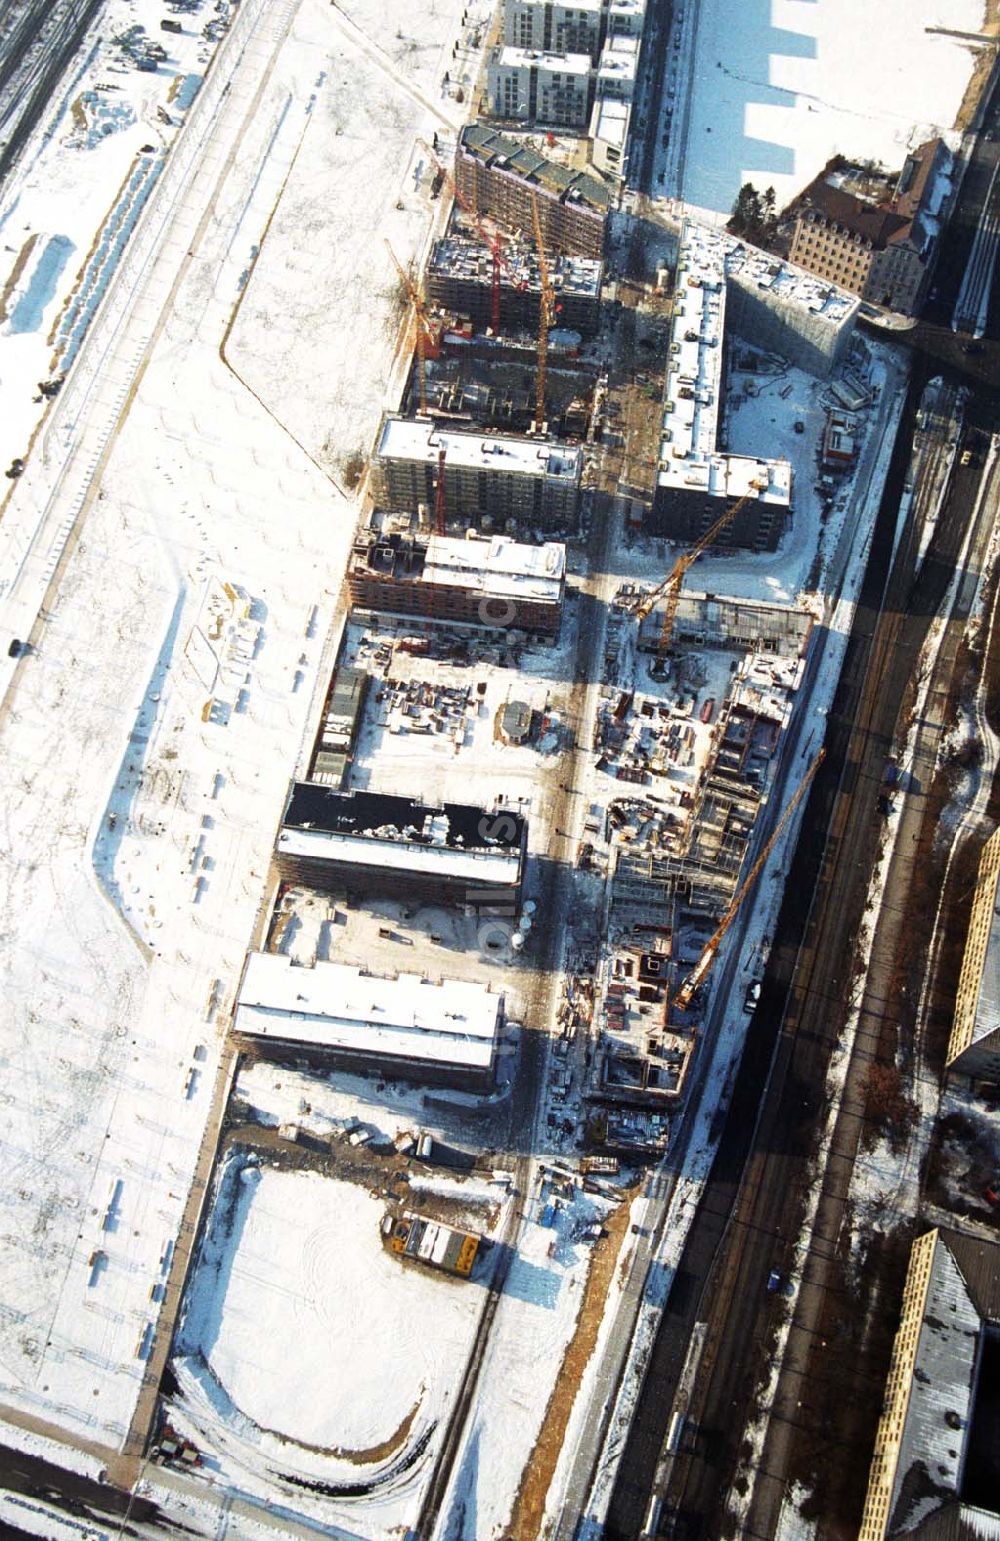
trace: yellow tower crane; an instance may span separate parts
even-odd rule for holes
[[[540,289],[538,343],[538,355],[536,393],[535,432],[542,433],[545,421],[545,397],[548,344],[548,335],[554,313],[554,297],[544,247],[537,195],[533,191],[531,196],[534,231],[539,265]]]
[[[735,895],[698,961],[677,992],[674,1003],[679,1009],[686,1009],[707,976],[720,946],[750,889],[754,884],[786,825],[801,801],[825,757],[825,748],[820,748],[786,806],[772,834]]]
[[[426,371],[426,344],[429,333],[428,308],[421,289],[401,264],[387,241],[384,242],[406,292],[416,320],[416,344],[418,379],[419,413],[424,416],[427,412]]]
[[[640,602],[635,610],[641,625],[661,597],[665,598],[664,616],[657,648],[658,655],[663,656],[670,648],[680,595],[685,576],[700,554],[710,546],[718,536],[756,495],[767,488],[767,481],[754,480],[750,490],[725,510],[696,543],[679,557],[668,577]]]

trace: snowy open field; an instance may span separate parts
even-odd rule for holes
[[[806,0],[691,0],[679,30],[683,45],[671,54],[671,75],[664,106],[671,112],[670,140],[663,154],[659,190],[694,207],[728,214],[740,185],[749,180],[761,190],[773,185],[780,208],[838,153],[899,168],[909,147],[952,129],[977,55],[966,43],[925,29],[936,26],[977,33],[985,17],[982,0]]]
[[[335,470],[355,450],[368,451],[387,395],[401,387],[400,358],[392,359],[402,312],[394,302],[399,282],[385,241],[403,264],[429,242],[429,220],[448,199],[431,204],[427,188],[434,169],[427,152],[415,142],[438,134],[440,159],[446,160],[468,109],[440,88],[446,70],[454,81],[473,72],[477,58],[464,50],[453,60],[451,48],[491,15],[490,0],[422,0],[346,0],[316,13],[317,97],[308,128],[297,148],[276,214],[251,275],[227,347],[227,359],[309,451]]]
[[[274,1489],[267,1476],[278,1478],[284,1504],[296,1508],[296,1484],[282,1478],[305,1478],[327,1486],[326,1502],[304,1494],[308,1511],[350,1522],[352,1533],[383,1536],[395,1524],[413,1521],[485,1300],[483,1282],[493,1263],[485,1256],[468,1282],[393,1258],[382,1245],[379,1227],[386,1207],[362,1187],[313,1173],[247,1164],[233,1153],[223,1171],[212,1220],[186,1302],[173,1365],[182,1393],[171,1405],[170,1420],[207,1454],[206,1476],[221,1475],[249,1491]]]
[[[342,16],[306,0],[273,67],[218,102],[209,172],[179,199],[183,233],[164,227],[177,282],[162,289],[162,320],[135,305],[120,327],[153,327],[141,381],[132,398],[118,380],[99,384],[128,406],[98,473],[95,457],[79,496],[90,500],[55,587],[49,590],[37,649],[17,664],[0,725],[3,815],[11,875],[3,896],[2,1153],[5,1170],[0,1278],[0,1399],[114,1450],[122,1444],[133,1412],[211,1102],[224,1021],[263,894],[275,823],[300,745],[354,516],[327,477],[219,357],[253,244],[259,245],[324,79],[343,104],[349,87],[325,68],[342,54]],[[363,272],[370,235],[354,226],[355,193],[329,203],[328,238]],[[373,401],[386,377],[393,346],[387,336],[350,361],[354,377]],[[5,522],[28,549],[38,505],[27,474],[14,487]],[[55,408],[84,447],[93,395],[71,377]],[[354,129],[380,143],[384,127],[359,115]],[[294,230],[278,239],[278,264],[291,262]],[[385,69],[366,54],[356,73],[371,70],[385,89]],[[404,261],[419,232],[415,222],[399,236]],[[355,430],[330,418],[329,431],[341,443]],[[239,19],[250,32],[262,13],[244,5]],[[78,489],[55,483],[53,508]],[[264,12],[279,36],[285,10]],[[285,359],[276,402],[292,377]],[[225,133],[241,152],[226,159]]]
[[[0,384],[5,409],[0,416],[0,467],[5,469],[15,456],[26,457],[30,439],[48,409],[37,384],[67,370],[128,238],[155,183],[217,44],[203,36],[203,26],[219,19],[209,0],[183,19],[180,33],[162,33],[158,25],[164,10],[158,0],[108,0],[70,79],[61,83],[59,116],[52,131],[37,131],[0,204]],[[136,70],[114,38],[135,26],[145,27],[148,40],[162,45],[167,55],[154,72]]]

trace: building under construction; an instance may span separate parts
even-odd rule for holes
[[[573,532],[577,528],[583,464],[582,450],[546,439],[518,437],[490,437],[480,434],[440,429],[434,423],[389,415],[382,422],[375,458],[377,500],[390,511],[410,513],[422,507],[433,508],[442,521],[464,530],[469,524],[484,531],[536,530],[561,534]]]
[[[427,415],[446,426],[526,435],[533,425],[537,402],[533,374],[525,370],[522,362],[497,365],[493,358],[483,363],[469,351],[456,349],[452,355],[438,359],[427,365],[426,380]],[[583,440],[587,435],[593,404],[593,379],[578,369],[547,368],[546,415],[551,431],[563,440]]]
[[[809,610],[767,601],[689,592],[681,592],[673,622],[673,638],[693,646],[769,652],[781,657],[805,657],[814,621]],[[638,646],[642,651],[655,652],[659,649],[667,597],[662,596],[642,619],[639,631]]]
[[[351,609],[415,618],[433,625],[464,625],[558,636],[565,588],[565,546],[551,541],[539,546],[517,542],[506,536],[458,539],[412,529],[405,516],[384,516],[379,528],[363,529],[355,540],[347,575]]]
[[[527,852],[527,821],[518,814],[453,803],[434,806],[409,797],[362,790],[346,792],[330,787],[298,781],[292,783],[276,847],[276,863],[283,879],[324,892],[346,892],[351,895],[409,895],[435,903],[489,901],[504,907],[499,913],[514,915],[518,911]]]
[[[597,259],[603,256],[606,224],[611,202],[611,189],[592,173],[572,170],[551,161],[529,146],[478,122],[463,127],[455,155],[455,181],[462,200],[482,217],[490,217],[509,232],[528,234],[533,230],[532,195],[536,196],[545,249]]]
[[[490,327],[495,261],[491,250],[455,224],[449,234],[435,243],[425,274],[424,287],[427,300],[441,309],[469,317],[477,328]],[[598,331],[603,264],[595,258],[561,255],[549,262],[549,277],[554,299],[553,324],[591,337]],[[538,330],[542,288],[538,257],[532,245],[505,242],[499,276],[501,326],[505,332]]]

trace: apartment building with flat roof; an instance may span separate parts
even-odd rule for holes
[[[442,476],[445,518],[463,527],[471,524],[484,531],[535,530],[560,534],[574,531],[578,522],[583,460],[582,450],[543,438],[501,437],[439,429],[433,422],[385,416],[377,443],[375,460],[381,505],[396,513],[436,507],[438,476]]]
[[[597,62],[605,23],[606,0],[574,0],[568,5],[555,0],[506,0],[503,19],[503,42],[507,47],[544,52],[586,54],[592,62]]]
[[[506,46],[494,52],[487,64],[487,98],[490,112],[495,116],[514,121],[537,123],[559,129],[582,130],[588,122],[593,95],[592,67],[589,54],[544,52]]]
[[[952,1028],[945,1066],[949,1072],[995,1083],[1000,1081],[1000,829],[985,842],[981,852],[961,969],[956,994]]]

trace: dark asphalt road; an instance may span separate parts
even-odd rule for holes
[[[932,615],[946,590],[972,507],[979,474],[959,473],[919,582],[913,582],[914,530],[903,540],[894,569],[889,573],[892,537],[913,434],[915,404],[926,380],[937,372],[971,388],[968,418],[982,428],[996,428],[1000,387],[1000,343],[990,337],[973,353],[948,323],[997,148],[991,141],[974,162],[941,254],[934,313],[898,341],[914,352],[914,373],[881,506],[877,532],[826,739],[827,759],[810,797],[758,1009],[753,1020],[718,1156],[681,1261],[619,1473],[605,1535],[633,1541],[643,1527],[656,1466],[694,1323],[708,1320],[707,1340],[691,1408],[697,1436],[675,1467],[669,1507],[677,1516],[672,1533],[694,1538],[721,1535],[721,1503],[734,1467],[758,1344],[770,1321],[765,1283],[772,1268],[788,1269],[787,1242],[801,1210],[812,1124],[820,1108],[829,1058],[844,1016],[853,950],[878,841],[877,790],[899,709]]]

